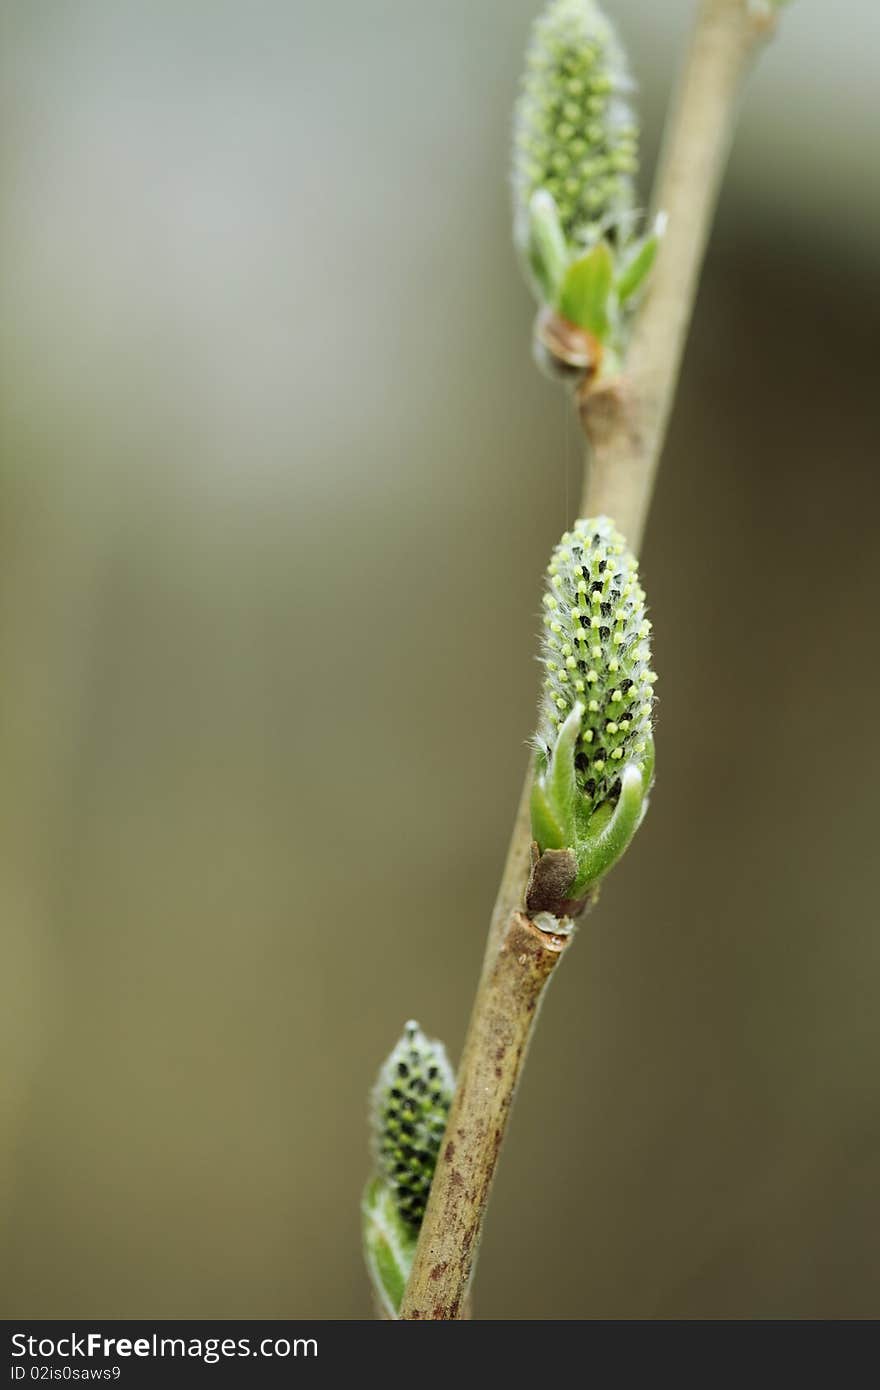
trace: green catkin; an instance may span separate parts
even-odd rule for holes
[[[405,1224],[416,1232],[422,1221],[455,1084],[453,1074],[442,1043],[428,1039],[416,1022],[406,1023],[403,1035],[383,1065],[372,1096],[373,1142],[377,1169],[392,1195],[397,1212]]]
[[[607,802],[615,802],[620,789],[620,772],[630,763],[643,764],[650,758],[654,675],[651,669],[650,630],[636,560],[607,516],[577,521],[555,549],[548,570],[548,590],[544,598],[544,627],[542,655],[545,677],[535,744],[539,769],[544,769],[552,758],[559,729],[578,703],[584,710],[573,762],[582,820]]]
[[[516,112],[514,162],[516,237],[521,246],[527,241],[530,198],[540,189],[550,193],[556,204],[563,233],[572,250],[592,244],[604,232],[620,233],[620,224],[626,222],[635,201],[633,177],[637,170],[638,125],[627,98],[632,88],[624,53],[612,27],[594,0],[552,0],[535,23],[527,60],[527,71]]]

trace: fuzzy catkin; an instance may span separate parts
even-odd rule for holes
[[[529,203],[534,193],[544,188],[556,203],[565,240],[574,248],[592,243],[602,230],[617,226],[634,204],[634,175],[637,170],[638,123],[626,96],[632,89],[624,52],[609,21],[594,0],[552,0],[535,24],[527,58],[527,70],[515,118],[514,171],[515,215],[518,242],[526,236]]]
[[[397,1211],[404,1222],[417,1230],[421,1224],[446,1123],[454,1087],[454,1078],[443,1044],[428,1039],[416,1022],[406,1023],[403,1035],[383,1065],[373,1093],[373,1136],[377,1167],[392,1193]]]
[[[539,766],[551,759],[558,730],[578,701],[585,709],[575,757],[575,775],[579,791],[593,810],[618,795],[620,770],[629,762],[643,762],[651,735],[654,674],[650,666],[649,622],[635,558],[611,520],[605,517],[580,520],[561,538],[548,567],[548,590],[544,597],[544,629],[541,660],[546,672],[536,741]]]

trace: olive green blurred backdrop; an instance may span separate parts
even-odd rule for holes
[[[541,569],[578,496],[582,450],[565,401],[529,361],[530,304],[509,245],[506,175],[509,117],[533,0],[292,0],[52,3],[0,2],[0,779],[1,1311],[8,1316],[369,1316],[358,1234],[358,1196],[367,1172],[365,1096],[379,1062],[410,1015],[458,1052],[531,732]],[[877,917],[878,351],[876,9],[796,3],[752,85],[727,181],[643,560],[659,670],[658,785],[646,826],[551,990],[503,1155],[479,1268],[477,1310],[486,1317],[878,1315],[880,952]],[[649,165],[691,5],[611,1],[641,77]]]

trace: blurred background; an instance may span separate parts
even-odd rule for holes
[[[565,398],[531,366],[531,303],[510,248],[507,178],[510,115],[535,0],[151,0],[0,0],[0,1214],[4,1252],[0,1308],[6,1317],[368,1317],[371,1305],[359,1249],[358,1197],[368,1171],[366,1091],[408,1016],[459,1051],[532,730],[542,569],[578,498],[583,450]],[[655,624],[659,780],[646,826],[554,985],[531,1055],[498,1177],[478,1273],[477,1312],[486,1318],[880,1315],[880,942],[876,906],[878,425],[878,10],[872,0],[839,7],[797,0],[752,80],[722,200],[642,564]],[[646,188],[692,8],[691,0],[609,0],[641,82]]]

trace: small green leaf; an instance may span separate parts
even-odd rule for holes
[[[577,700],[572,709],[559,730],[545,781],[545,788],[556,819],[568,838],[562,847],[573,847],[576,811],[579,795],[575,775],[575,757],[585,709],[584,704]]]
[[[542,295],[547,303],[554,303],[569,260],[568,250],[554,199],[547,190],[538,190],[529,201],[529,213],[528,259],[530,267]]]
[[[572,897],[577,897],[588,886],[594,883],[617,862],[628,846],[640,822],[645,794],[645,786],[641,766],[630,763],[622,772],[620,796],[613,813],[598,832],[591,835],[577,847],[578,875],[570,891]],[[601,816],[604,806],[596,813]]]
[[[572,838],[559,823],[549,802],[542,778],[536,776],[532,784],[530,804],[532,835],[542,849],[562,849],[571,847],[568,841]]]
[[[368,1183],[362,1199],[362,1223],[364,1254],[373,1287],[383,1312],[390,1319],[396,1319],[410,1273],[418,1237],[399,1216],[392,1192],[378,1176]]]
[[[643,284],[655,261],[659,245],[659,236],[654,234],[644,240],[636,252],[626,264],[618,278],[616,287],[619,302],[622,304],[629,300]]]
[[[613,259],[611,249],[603,240],[570,265],[562,282],[556,307],[563,318],[591,333],[602,343],[610,331],[608,304],[613,282]]]

